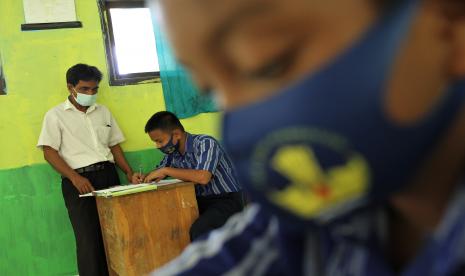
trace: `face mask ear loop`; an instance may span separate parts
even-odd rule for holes
[[[73,86],[73,90],[76,95],[71,94],[73,95],[72,96],[75,100],[77,103],[77,99],[78,93],[74,87]]]

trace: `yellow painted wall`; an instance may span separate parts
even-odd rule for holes
[[[65,100],[67,95],[65,73],[70,66],[81,62],[97,66],[107,75],[106,61],[97,4],[97,0],[75,0],[78,19],[83,22],[83,28],[33,31],[23,32],[19,28],[24,21],[22,0],[0,0],[0,50],[2,55],[8,90],[8,96],[0,96],[0,169],[9,168],[44,162],[41,152],[34,147],[40,132],[43,115],[53,106]],[[152,145],[143,131],[146,120],[155,112],[165,109],[160,83],[154,83],[117,87],[108,85],[106,77],[101,84],[98,101],[110,108],[128,140],[122,145],[125,150],[133,151],[147,148]],[[203,114],[183,121],[186,129],[193,133],[217,134],[216,128],[219,114]]]

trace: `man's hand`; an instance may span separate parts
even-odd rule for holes
[[[163,179],[167,177],[166,170],[166,168],[160,168],[150,173],[144,178],[144,182],[146,183],[151,182],[153,181],[158,182]]]
[[[132,174],[132,179],[131,177],[130,183],[136,184],[141,183],[144,181],[145,175],[140,173],[136,173]]]
[[[129,183],[134,183],[132,182],[134,173],[131,171],[130,171],[126,173],[126,176]]]
[[[70,179],[72,183],[79,192],[81,194],[85,194],[94,191],[94,188],[91,183],[88,179],[78,174],[76,176],[71,179]]]

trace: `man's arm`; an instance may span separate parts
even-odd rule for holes
[[[121,170],[125,173],[129,182],[133,182],[133,170],[132,170],[124,156],[123,152],[119,144],[110,147],[110,149],[112,153],[116,163]]]
[[[94,191],[94,189],[92,185],[88,179],[80,175],[71,168],[61,157],[56,150],[49,146],[43,146],[44,157],[46,161],[50,164],[62,175],[68,178],[76,188],[80,194],[88,193]]]
[[[203,170],[188,169],[184,169],[168,167],[164,167],[153,171],[145,177],[144,182],[149,182],[153,181],[157,182],[163,179],[168,176],[179,179],[185,181],[193,182],[197,184],[207,185],[210,181],[213,175],[209,171]]]

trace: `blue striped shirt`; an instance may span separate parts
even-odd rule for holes
[[[187,247],[179,257],[155,272],[156,276],[173,275],[309,275],[319,276],[332,275],[391,276],[395,275],[410,276],[442,276],[465,275],[465,187],[461,186],[452,198],[441,222],[433,233],[425,239],[422,249],[412,261],[401,271],[396,273],[386,261],[383,249],[388,241],[388,227],[385,207],[369,208],[331,226],[308,229],[300,229],[290,223],[270,214],[259,204],[252,204],[244,211],[230,218],[224,226],[211,232],[208,237],[198,240]]]
[[[206,135],[194,135],[187,133],[184,156],[177,151],[171,154],[165,156],[158,167],[169,167],[185,169],[206,170],[212,174],[212,178],[207,185],[195,185],[196,196],[208,196],[240,191],[241,187],[237,181],[236,174],[231,161],[221,146],[213,137]]]

